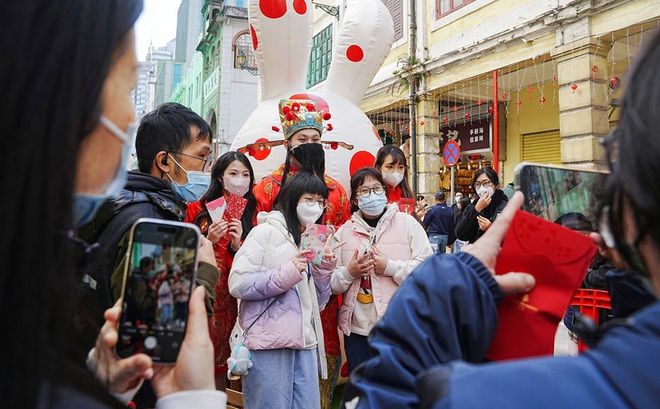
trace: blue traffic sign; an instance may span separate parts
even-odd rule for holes
[[[443,149],[443,152],[442,156],[446,166],[451,166],[455,165],[458,161],[460,156],[460,148],[457,142],[450,139],[445,145]]]

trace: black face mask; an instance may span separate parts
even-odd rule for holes
[[[291,155],[301,164],[301,171],[312,173],[322,178],[324,177],[325,167],[325,155],[323,145],[320,143],[304,143],[290,150]]]

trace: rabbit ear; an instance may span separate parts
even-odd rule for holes
[[[311,44],[313,29],[313,9],[310,0],[250,0],[249,9],[249,16],[250,28],[260,80],[260,102],[280,96],[284,93],[293,90],[305,89],[307,66],[311,50]]]
[[[381,0],[351,0],[347,5],[343,19],[336,40],[336,45],[333,53],[331,66],[325,88],[348,99],[358,105],[362,99],[368,87],[390,51],[394,38],[394,30],[391,14]]]

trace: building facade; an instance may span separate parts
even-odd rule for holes
[[[205,0],[202,6],[203,31],[196,48],[202,55],[201,84],[201,116],[210,124],[215,136],[215,154],[219,155],[229,150],[232,141],[257,104],[257,69],[250,37],[246,4],[241,0],[231,0],[227,1]]]
[[[523,161],[551,162],[590,168],[603,166],[603,150],[598,141],[616,124],[620,94],[625,87],[625,75],[640,46],[657,31],[660,19],[660,2],[647,0],[383,0],[392,13],[397,37],[389,55],[362,101],[361,108],[369,115],[385,143],[403,144],[404,149],[411,149],[411,162],[418,193],[431,194],[439,188],[450,189],[450,174],[440,155],[444,143],[452,138],[461,144],[461,160],[455,170],[457,186],[468,191],[474,169],[485,166],[495,166],[504,185],[514,179],[514,166]]]

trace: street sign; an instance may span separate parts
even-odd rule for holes
[[[456,141],[452,140],[448,140],[443,149],[443,153],[442,155],[446,166],[451,166],[455,165],[458,161],[460,156],[460,148]]]

